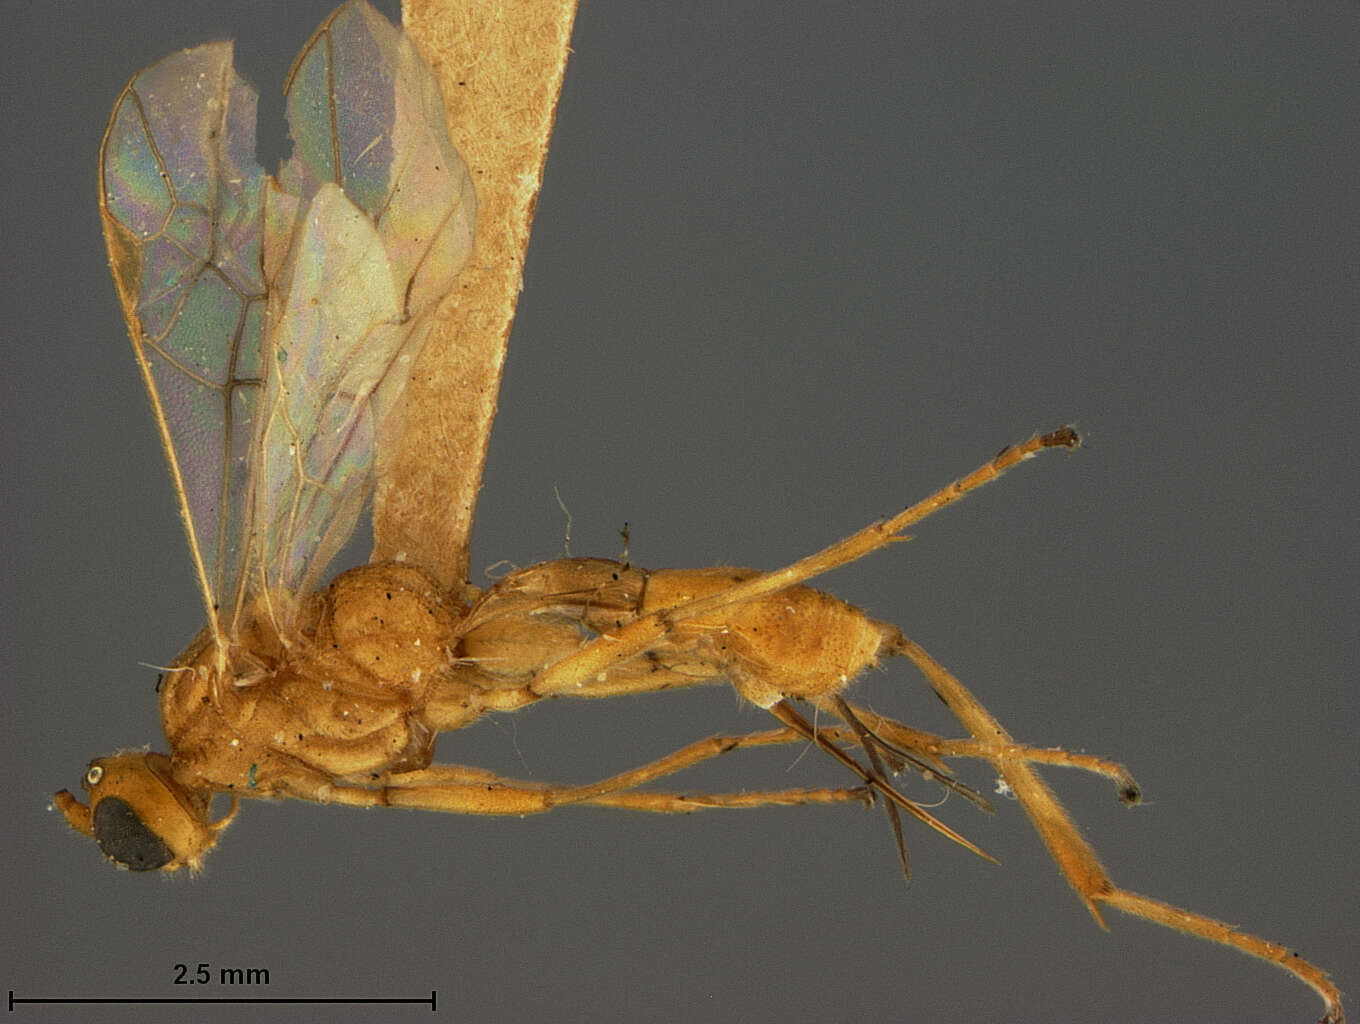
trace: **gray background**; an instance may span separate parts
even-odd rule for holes
[[[918,540],[834,574],[826,586],[903,627],[960,674],[1019,738],[1108,754],[1133,766],[1152,803],[1127,812],[1103,781],[1049,772],[1120,882],[1295,945],[1358,994],[1355,430],[1360,75],[1360,11],[1354,3],[949,3],[889,5],[587,3],[581,15],[528,265],[474,541],[474,565],[541,560],[562,551],[556,483],[574,514],[573,551],[614,555],[626,520],[639,565],[784,564],[945,483],[1010,441],[1072,421],[1089,435],[1087,449],[1036,461],[917,530]],[[880,815],[842,807],[653,819],[579,808],[521,821],[262,804],[247,806],[197,881],[113,872],[45,806],[93,755],[159,740],[150,663],[166,663],[200,626],[200,612],[160,456],[106,270],[95,208],[94,161],[103,120],[127,76],[175,48],[234,35],[243,71],[269,98],[329,3],[6,4],[4,8],[4,504],[5,984],[21,995],[210,995],[170,985],[176,962],[270,969],[270,996],[439,994],[443,1016],[461,1021],[544,1020],[1310,1021],[1314,996],[1267,965],[1124,918],[1096,930],[1014,804],[988,818],[953,800],[941,813],[1005,863],[999,870],[913,827],[914,883],[903,887]],[[716,689],[581,705],[556,702],[445,737],[441,757],[545,779],[588,780],[713,732],[765,728],[766,718]],[[837,780],[833,765],[789,751],[727,758],[688,783],[721,788]],[[880,709],[936,729],[946,721],[908,665],[893,664],[856,690]],[[181,1011],[118,1007],[81,1011],[86,1019],[180,1020]],[[250,1019],[366,1019],[378,1010],[326,1008]],[[963,775],[988,790],[989,772],[961,762]]]

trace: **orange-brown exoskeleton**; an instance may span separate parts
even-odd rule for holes
[[[88,804],[63,790],[55,799],[71,826],[93,837],[111,860],[132,870],[198,868],[245,798],[289,798],[362,807],[389,806],[472,814],[527,814],[576,803],[652,812],[845,802],[882,803],[905,869],[904,813],[985,858],[986,853],[894,786],[893,775],[911,768],[985,808],[986,800],[950,775],[948,758],[984,759],[1024,807],[1067,879],[1099,923],[1107,906],[1268,959],[1316,989],[1334,1023],[1343,1019],[1338,992],[1322,971],[1279,947],[1215,920],[1117,887],[1035,768],[1040,764],[1070,765],[1108,776],[1125,802],[1137,803],[1140,790],[1123,766],[1094,757],[1018,744],[958,680],[894,627],[805,584],[813,577],[896,542],[915,523],[1047,448],[1075,448],[1078,435],[1066,427],[1012,446],[935,495],[775,573],[739,568],[647,571],[620,561],[567,558],[512,572],[482,592],[464,581],[469,499],[450,572],[380,540],[377,560],[318,585],[374,491],[400,492],[393,455],[408,423],[407,387],[442,300],[470,258],[476,200],[469,171],[450,140],[440,87],[410,39],[359,0],[336,10],[301,53],[286,86],[294,151],[275,179],[253,162],[255,94],[235,75],[227,43],[183,51],[136,75],[118,100],[100,151],[101,209],[113,272],[172,473],[209,622],[167,672],[159,699],[170,754],[127,751],[91,762],[83,778]],[[707,738],[629,771],[585,786],[520,782],[467,766],[432,764],[436,734],[555,696],[601,697],[721,682],[777,719],[769,731]],[[664,792],[646,784],[740,747],[813,743],[853,773],[850,786],[716,794]],[[968,734],[952,739],[914,729],[853,703],[849,687],[865,670],[894,655],[911,659]],[[210,806],[216,794],[232,797],[229,813],[214,821]],[[463,488],[474,496],[481,455],[476,454]],[[473,443],[483,450],[489,415],[483,412]]]

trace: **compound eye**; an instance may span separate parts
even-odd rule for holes
[[[174,859],[173,853],[160,837],[150,830],[126,801],[118,797],[107,797],[96,804],[93,816],[93,829],[97,843],[106,856],[121,866],[134,871],[147,871],[162,868]],[[102,776],[102,769],[95,767],[87,775],[99,772]]]
[[[92,764],[88,767],[84,778],[84,782],[87,789],[98,785],[101,781],[104,775],[104,770],[103,766],[96,764]]]

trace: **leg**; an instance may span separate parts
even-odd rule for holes
[[[765,598],[834,568],[852,562],[884,546],[907,539],[903,530],[995,479],[1011,467],[1050,447],[1074,448],[1081,442],[1073,429],[1064,428],[1005,449],[986,464],[889,519],[876,522],[849,537],[787,567],[738,582],[714,594],[674,607],[640,616],[633,621],[594,640],[539,673],[533,684],[534,692],[542,696],[573,691],[589,680],[601,678],[612,668],[635,657],[652,646],[679,623],[709,615],[726,607]]]
[[[726,794],[681,794],[639,790],[635,787],[736,749],[802,741],[802,735],[790,729],[778,729],[737,736],[717,736],[696,742],[655,761],[590,785],[574,786],[515,781],[480,769],[454,765],[437,765],[417,771],[388,773],[373,779],[320,783],[300,777],[288,791],[290,796],[315,802],[362,806],[391,806],[466,814],[519,815],[544,812],[566,804],[587,804],[658,813],[682,813],[705,809],[872,801],[866,788],[810,788]]]
[[[911,658],[967,730],[983,744],[1001,744],[997,751],[986,756],[1021,803],[1065,877],[1101,927],[1106,927],[1096,904],[1103,903],[1149,921],[1198,937],[1213,940],[1275,964],[1314,989],[1326,1004],[1325,1024],[1340,1024],[1343,1018],[1339,992],[1323,971],[1284,948],[1219,921],[1116,886],[1051,789],[1030,765],[1035,758],[1010,754],[1011,736],[956,677],[947,671],[920,646],[903,637],[899,652]]]
[[[401,806],[454,813],[528,814],[576,803],[658,812],[683,812],[716,807],[731,808],[872,800],[869,788],[818,788],[726,794],[675,794],[641,790],[637,787],[737,749],[802,742],[812,739],[819,744],[844,744],[858,741],[857,733],[843,727],[815,729],[794,713],[801,725],[734,736],[714,736],[694,743],[652,762],[589,785],[573,786],[513,781],[485,770],[457,765],[437,765],[411,772],[389,773],[374,779],[358,779],[349,784],[301,780],[290,791],[296,798],[359,806]],[[931,764],[917,766],[931,777],[988,810],[991,806],[980,796],[953,780],[935,757],[937,753],[955,754],[954,746],[973,742],[950,740],[910,729],[896,721],[856,708],[856,716],[870,723],[874,731],[931,759]],[[1012,744],[1005,749],[1018,753],[1031,749]],[[1060,755],[1062,751],[1034,751],[1038,755]],[[882,786],[881,773],[869,786]],[[856,771],[869,781],[862,768],[855,764]],[[944,827],[951,839],[958,834]],[[907,800],[898,794],[889,799]],[[969,849],[977,849],[959,837]]]
[[[944,770],[939,758],[962,757],[978,759],[1002,758],[1076,768],[1105,776],[1115,783],[1121,801],[1130,806],[1141,802],[1141,788],[1124,765],[1085,754],[1072,752],[1059,748],[1038,748],[1012,742],[987,741],[976,739],[947,739],[911,728],[852,703],[846,702],[851,711],[877,735],[890,744],[904,748],[928,763],[918,767],[921,771]],[[981,806],[988,810],[993,808],[984,802]]]

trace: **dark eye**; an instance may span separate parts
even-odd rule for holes
[[[174,859],[174,855],[162,840],[150,830],[126,801],[117,797],[109,797],[99,801],[94,811],[93,824],[96,841],[105,855],[120,865],[134,871],[147,871],[161,868]]]

